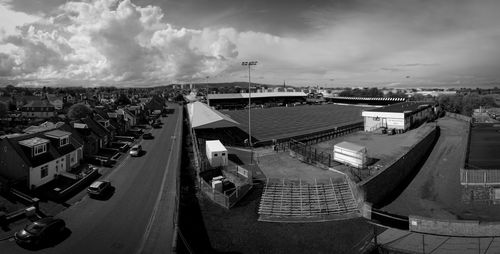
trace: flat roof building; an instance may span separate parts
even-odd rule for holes
[[[374,131],[381,128],[394,129],[400,131],[405,131],[417,125],[426,120],[434,113],[433,106],[428,102],[405,102],[394,104],[384,107],[362,111],[362,115],[364,119],[364,127],[365,131]]]

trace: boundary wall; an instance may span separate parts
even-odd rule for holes
[[[407,153],[396,159],[396,161],[392,163],[387,167],[376,174],[358,183],[361,191],[364,192],[365,201],[376,206],[385,200],[395,190],[416,170],[419,163],[432,149],[439,136],[440,130],[437,125],[432,128],[420,142],[412,146]]]

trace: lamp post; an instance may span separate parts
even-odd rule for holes
[[[242,66],[248,66],[248,92],[249,96],[248,101],[248,132],[249,136],[248,140],[251,151],[250,158],[250,165],[254,164],[253,163],[253,148],[251,132],[251,76],[250,74],[251,66],[257,65],[257,61],[244,61],[246,62],[242,62]]]
[[[210,106],[210,102],[208,98],[209,92],[208,81],[210,77],[208,76],[206,76],[206,83],[205,81],[206,89],[206,99],[205,97],[208,106]]]

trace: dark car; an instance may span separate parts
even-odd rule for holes
[[[152,134],[148,132],[148,133],[143,134],[143,139],[153,139],[154,138]]]
[[[28,225],[23,229],[15,233],[14,237],[18,244],[29,245],[41,245],[46,243],[50,241],[54,238],[62,234],[66,227],[65,223],[62,219],[51,217],[45,217]]]
[[[108,181],[96,181],[90,185],[87,190],[87,194],[88,193],[90,197],[97,197],[101,196],[105,194],[109,191],[111,190],[111,183]]]
[[[152,127],[156,129],[162,128],[161,127],[161,125],[157,123],[153,123],[155,124],[152,124]]]

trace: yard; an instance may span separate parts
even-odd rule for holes
[[[404,215],[417,215],[441,219],[469,219],[487,221],[498,221],[500,212],[500,206],[481,201],[481,202],[469,204],[462,202],[462,194],[463,188],[460,184],[460,175],[459,171],[464,163],[464,149],[466,149],[467,143],[466,133],[467,127],[467,123],[448,117],[437,120],[441,130],[439,139],[427,160],[413,180],[400,195],[399,197],[390,204],[384,207],[383,209],[392,213]]]
[[[252,129],[252,136],[261,141],[290,137],[331,129],[335,127],[363,121],[361,114],[362,110],[374,107],[349,106],[330,104],[325,105],[308,105],[292,107],[282,107],[255,109],[251,109]],[[236,110],[234,111],[221,111],[225,114],[228,115],[234,120],[241,124],[239,127],[248,133],[248,110]]]

